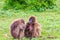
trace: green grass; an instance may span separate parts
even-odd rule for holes
[[[11,34],[10,34],[10,26],[13,20],[14,21],[15,19],[24,18],[25,22],[27,22],[30,16],[34,15],[33,16],[36,16],[37,17],[37,21],[39,22],[39,24],[41,24],[42,27],[42,37],[39,38],[34,38],[32,40],[60,40],[60,3],[59,3],[59,0],[57,1],[57,6],[58,6],[58,8],[54,8],[54,10],[51,11],[51,10],[50,11],[45,11],[45,12],[32,12],[32,11],[13,10],[13,9],[10,9],[10,10],[2,10],[2,8],[4,6],[4,2],[3,1],[5,0],[0,1],[0,3],[1,5],[0,5],[0,40],[13,40],[12,36],[11,36]],[[48,36],[54,36],[55,38],[47,38]],[[24,40],[27,40],[25,37]],[[3,2],[3,3],[2,2]]]
[[[13,20],[21,18],[25,18],[23,19],[27,22],[29,17],[33,15],[37,17],[37,21],[41,24],[42,28],[42,37],[40,38],[36,38],[36,40],[40,40],[38,39],[45,40],[59,40],[60,38],[60,13],[58,12],[41,12],[43,13],[37,12],[31,12],[25,11],[27,12],[22,11],[18,12],[19,13],[12,11],[7,11],[9,12],[5,11],[4,10],[3,15],[0,16],[0,40],[8,40],[8,39],[12,40],[12,38],[10,32],[10,26]],[[52,39],[47,38],[49,35],[52,36],[57,37]],[[9,15],[8,14],[8,13],[12,15],[11,16]],[[5,13],[5,14],[4,15],[4,13]]]

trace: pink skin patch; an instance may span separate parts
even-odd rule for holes
[[[33,28],[32,27],[31,25],[29,28],[31,32]]]

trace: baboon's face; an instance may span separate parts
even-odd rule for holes
[[[29,21],[32,25],[36,20],[36,18],[34,17],[30,17]]]

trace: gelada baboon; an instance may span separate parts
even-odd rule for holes
[[[36,17],[35,16],[31,16],[29,19],[29,22],[27,22],[25,32],[25,37],[29,37],[30,39],[30,40],[35,37],[40,37],[41,35],[41,27],[37,21],[36,22]]]
[[[24,35],[25,27],[25,23],[23,19],[19,19],[15,21],[14,21],[11,26],[11,34],[15,40],[16,39],[21,40]]]

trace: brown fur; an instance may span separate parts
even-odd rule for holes
[[[32,16],[29,18],[29,22],[27,22],[25,31],[25,35],[26,37],[30,37],[30,40],[34,37],[39,37],[41,34],[41,27],[36,20],[36,17]]]
[[[19,19],[19,20],[14,21],[11,26],[11,35],[14,36],[12,37],[16,39],[17,37],[19,39],[23,37],[24,36],[25,24],[24,20],[23,19]]]

